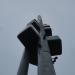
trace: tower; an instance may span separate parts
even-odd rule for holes
[[[54,68],[54,67],[53,65],[56,60],[57,57],[53,58],[52,57],[52,56],[61,55],[62,53],[62,44],[61,40],[58,36],[54,36],[52,35],[52,31],[49,25],[45,24],[43,24],[41,16],[38,16],[38,20],[35,19],[28,23],[26,28],[18,35],[18,39],[21,41],[25,48],[25,51],[22,58],[19,69],[17,75],[27,75],[28,73],[28,67],[30,62],[32,64],[38,66],[38,75],[56,75]]]

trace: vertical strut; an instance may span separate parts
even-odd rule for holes
[[[41,44],[41,49],[38,50],[38,75],[56,75],[53,64],[52,62],[50,53],[47,45],[46,40],[43,41],[45,42]]]
[[[38,49],[38,75],[56,75],[53,64],[51,59],[51,55],[49,51],[51,50],[49,49],[48,44],[46,38],[44,40],[44,37],[46,33],[45,33],[43,24],[41,16],[39,14],[38,19],[38,21],[41,29],[40,36],[40,42],[41,48]]]
[[[21,60],[20,65],[18,70],[17,75],[28,75],[28,71],[29,63],[29,55],[27,50],[25,50]]]

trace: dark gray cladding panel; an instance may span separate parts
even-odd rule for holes
[[[36,32],[33,27],[29,26],[28,28],[21,32],[18,36],[19,39],[25,47],[29,52],[29,59],[30,63],[31,63],[35,65],[37,64],[37,49],[39,38],[38,34]]]
[[[28,23],[28,25],[32,25],[39,33],[40,31],[39,23],[35,20],[37,19],[33,19],[32,21]]]
[[[47,37],[48,36],[52,36],[52,31],[50,27],[45,26],[44,29]]]
[[[34,28],[29,27],[28,28],[21,32],[18,36],[18,37],[25,47],[28,48],[35,46],[36,46],[39,39],[39,37],[33,29]]]
[[[50,52],[52,56],[57,55],[61,55],[62,53],[62,43],[61,39],[57,36],[48,36],[47,39],[50,50]]]

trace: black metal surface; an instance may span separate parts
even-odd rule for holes
[[[45,28],[44,26],[45,30],[46,36],[52,36],[52,31],[50,27],[45,26]]]
[[[48,43],[50,50],[50,52],[52,56],[57,55],[61,55],[62,53],[62,44],[61,39],[57,36],[49,36],[48,38],[47,36]]]
[[[34,26],[37,31],[40,32],[40,27],[37,25],[39,24],[34,18],[33,22],[32,20],[30,24]]]
[[[39,37],[33,28],[29,27],[28,28],[21,32],[18,36],[19,39],[25,47],[27,51],[28,49],[29,52],[29,63],[36,65],[37,63],[37,49],[39,38]]]

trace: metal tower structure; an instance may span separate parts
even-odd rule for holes
[[[28,71],[29,63],[33,64],[34,65],[38,66],[38,75],[56,75],[54,68],[54,67],[53,65],[57,58],[58,57],[52,58],[52,56],[54,56],[61,55],[62,53],[62,44],[61,39],[57,36],[52,36],[52,31],[49,25],[45,24],[43,24],[41,16],[39,15],[37,20],[35,19],[28,23],[26,29],[23,30],[18,36],[19,39],[25,47],[25,49],[24,53],[22,57],[22,60],[21,60],[19,69],[17,73],[17,75],[28,75]]]

